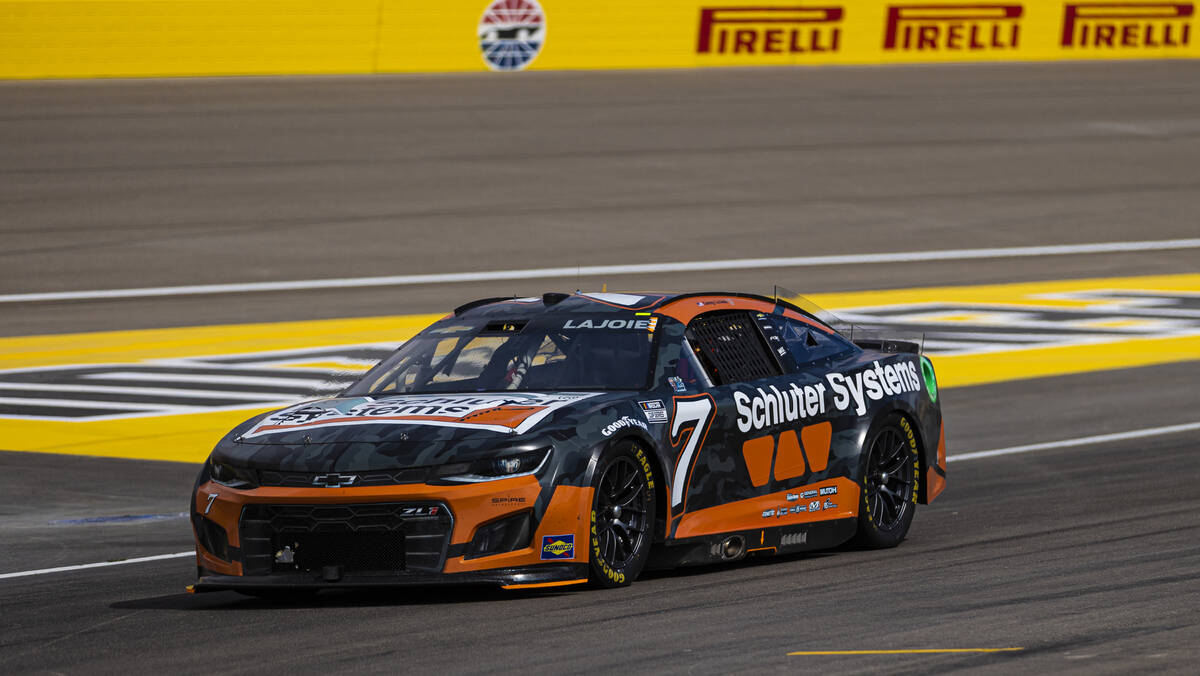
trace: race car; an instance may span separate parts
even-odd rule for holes
[[[258,415],[232,429],[217,445],[198,475],[191,503],[198,575],[193,591],[232,589],[258,595],[300,589],[479,583],[519,589],[592,583],[604,587],[629,585],[644,570],[831,548],[850,541],[869,548],[894,547],[905,537],[918,504],[931,502],[945,488],[945,442],[935,372],[917,343],[881,340],[853,342],[814,313],[780,298],[740,293],[639,294],[578,292],[526,298],[490,298],[463,305],[410,339],[339,395]]]

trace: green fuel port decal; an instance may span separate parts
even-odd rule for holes
[[[938,391],[936,377],[933,366],[928,357],[921,355],[922,373],[925,385],[932,401],[936,403],[938,396]]]

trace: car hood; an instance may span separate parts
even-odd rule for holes
[[[450,435],[459,437],[476,435],[517,434],[528,432],[556,411],[572,404],[600,396],[597,392],[426,394],[373,397],[338,397],[308,402],[269,413],[239,435],[238,440],[259,444],[322,443],[343,440],[377,443],[415,441],[423,437]]]
[[[610,394],[593,392],[518,393],[433,394],[329,398],[300,404],[259,416],[234,429],[214,450],[214,457],[254,468],[293,471],[334,471],[416,467],[474,460],[508,448],[523,449],[548,430],[556,419],[570,420],[617,397]]]

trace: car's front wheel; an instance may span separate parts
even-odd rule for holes
[[[603,452],[593,477],[594,494],[591,513],[589,558],[592,582],[603,587],[625,586],[633,582],[644,567],[651,548],[656,512],[655,474],[649,456],[637,443],[622,443]]]
[[[873,548],[884,548],[897,546],[906,536],[915,512],[918,475],[918,443],[910,422],[900,414],[892,414],[874,425],[868,435],[863,456],[862,489],[859,508],[858,532],[854,542],[858,545]]]

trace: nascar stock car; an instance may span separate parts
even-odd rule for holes
[[[197,478],[191,508],[199,575],[193,591],[233,589],[255,594],[316,588],[477,582],[517,589],[592,582],[601,586],[627,586],[644,570],[827,548],[851,541],[868,548],[894,547],[906,536],[917,504],[932,501],[945,487],[945,441],[933,367],[913,342],[854,343],[813,313],[778,298],[734,293],[648,294],[579,293],[482,300],[463,305],[406,342],[339,395],[259,415],[234,428],[219,442]]]

